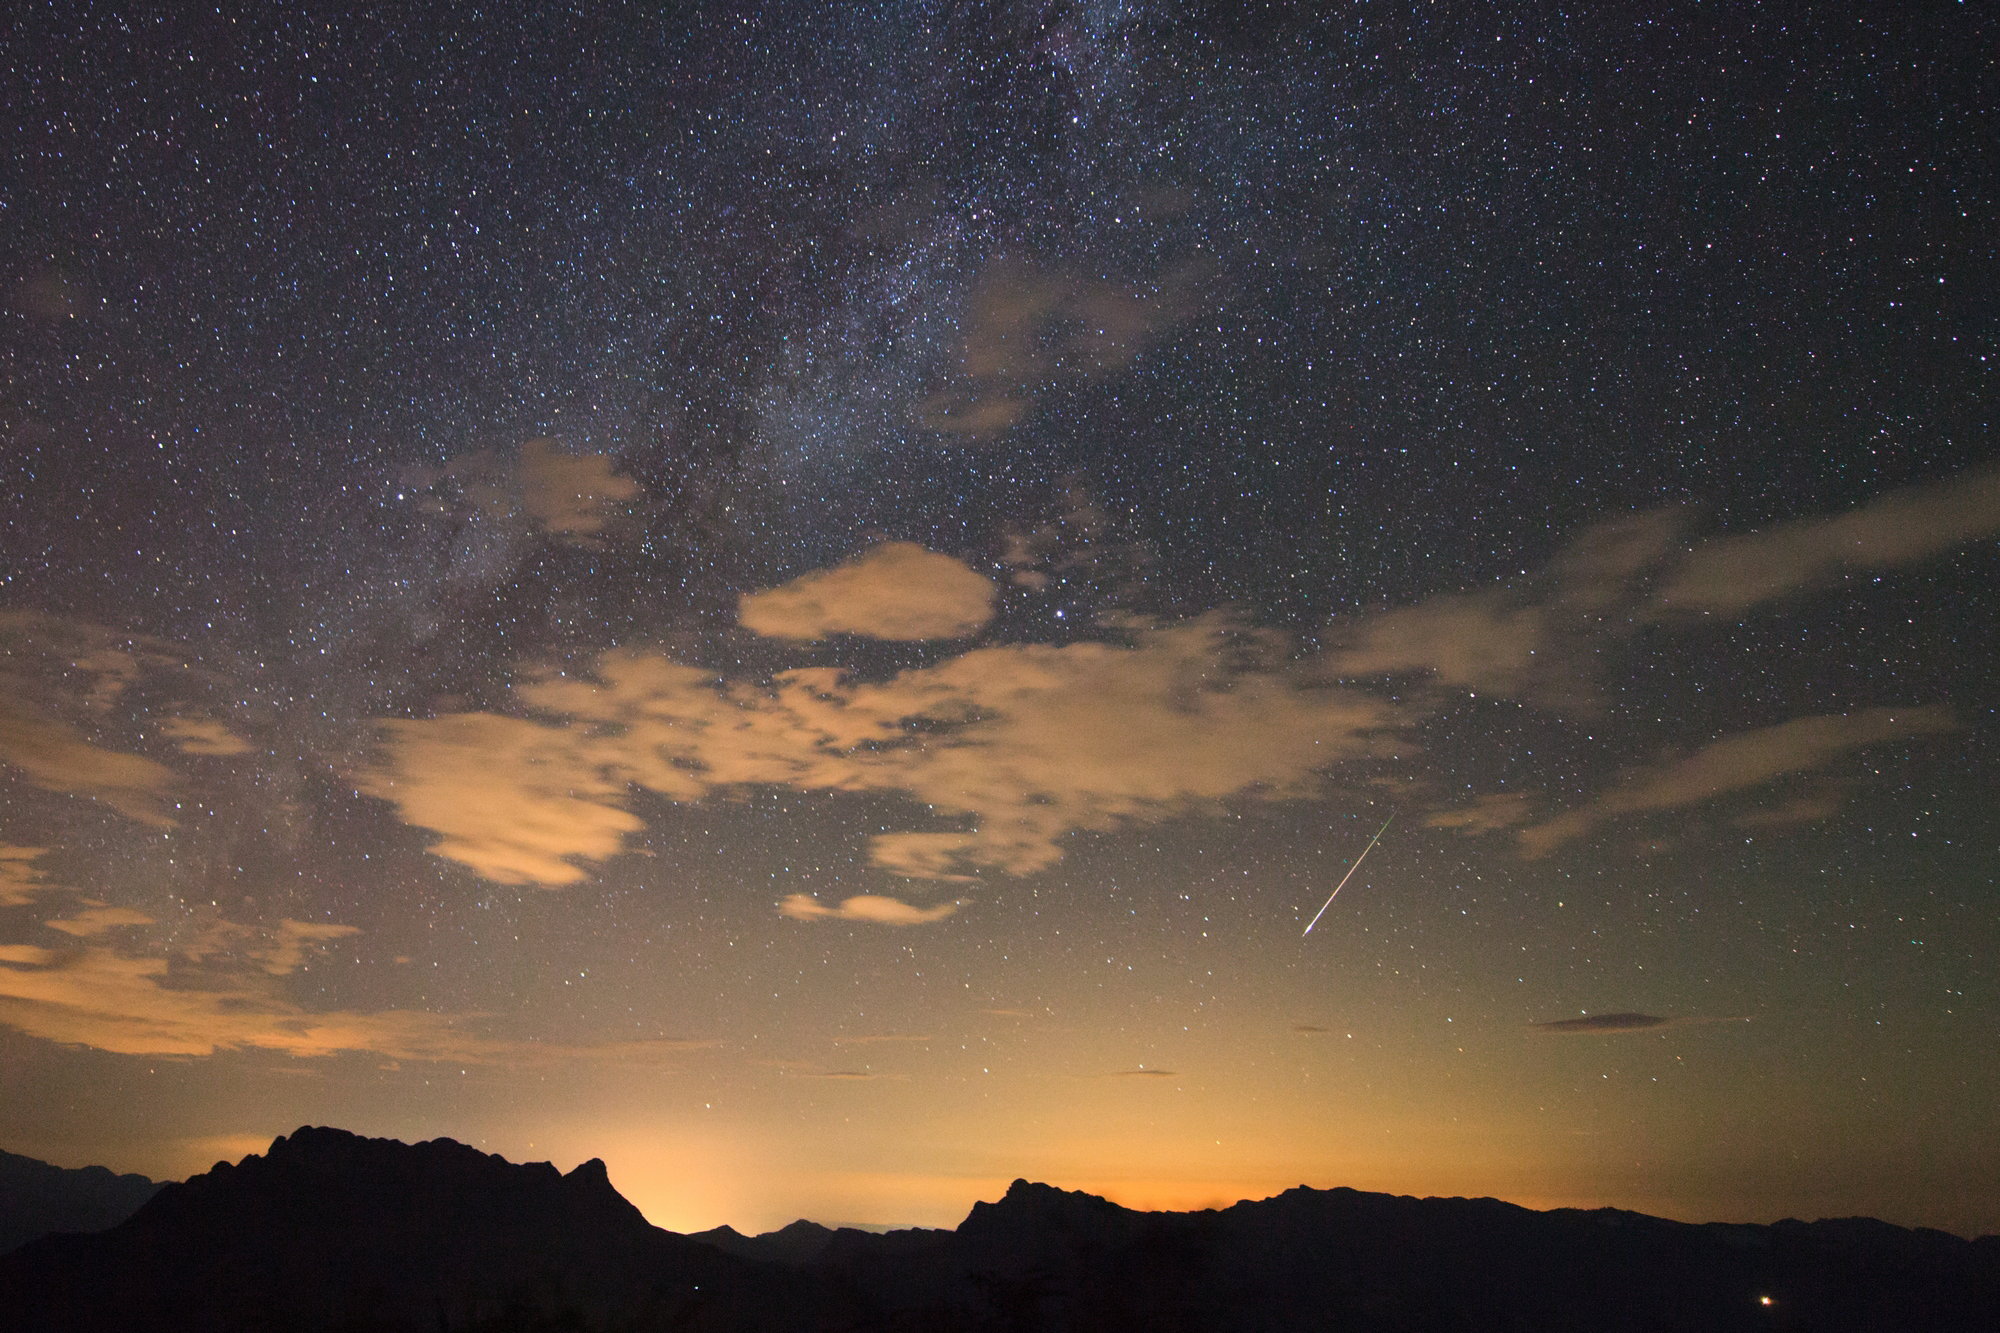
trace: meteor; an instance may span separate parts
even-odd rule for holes
[[[1302,933],[1302,938],[1310,932],[1341,890],[1359,867],[1361,862],[1377,843],[1393,821],[1393,812],[1370,841],[1341,880],[1322,907]]]

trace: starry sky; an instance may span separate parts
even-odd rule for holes
[[[412,1140],[447,1135],[520,1160],[606,1158],[616,1185],[661,1225],[951,1224],[1020,1175],[1151,1207],[1204,1207],[1307,1183],[1741,1220],[1868,1214],[1970,1234],[2000,1230],[2000,671],[1994,62],[1974,5],[1224,6],[1172,1],[126,7],[73,1],[19,7],[0,42],[0,1145],[48,1160],[181,1178],[308,1122]]]

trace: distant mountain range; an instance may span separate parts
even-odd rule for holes
[[[1428,1199],[1299,1188],[1270,1199],[1195,1213],[1135,1213],[1096,1197],[1017,1180],[999,1203],[977,1203],[957,1230],[874,1233],[802,1222],[753,1238],[724,1227],[689,1237],[654,1228],[611,1185],[599,1160],[562,1175],[546,1163],[516,1165],[444,1138],[414,1145],[304,1127],[257,1156],[160,1189],[123,1223],[94,1234],[50,1234],[0,1258],[0,1327],[82,1333],[155,1330],[528,1333],[532,1330],[829,1330],[961,1331],[1216,1330],[1539,1330],[1993,1330],[2000,1307],[2000,1236],[1971,1240],[1862,1219],[1757,1226],[1684,1224],[1615,1210],[1535,1212],[1492,1200]]]
[[[70,1170],[0,1150],[0,1254],[53,1231],[101,1231],[126,1220],[163,1186],[137,1174],[118,1175],[99,1165]]]

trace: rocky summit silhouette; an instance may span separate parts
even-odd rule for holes
[[[886,1330],[894,1333],[1272,1330],[1650,1330],[1991,1330],[2000,1302],[2000,1236],[1973,1241],[1861,1219],[1761,1226],[1679,1223],[1616,1210],[1536,1212],[1492,1200],[1422,1199],[1300,1187],[1269,1199],[1193,1213],[1136,1213],[1097,1197],[1017,1180],[999,1202],[977,1204],[957,1230],[874,1233],[802,1223],[750,1238],[725,1227],[690,1238],[653,1228],[612,1187],[599,1161],[562,1175],[546,1163],[516,1165],[446,1139],[411,1145],[309,1127],[274,1142],[270,1152],[163,1189],[124,1224],[99,1234],[48,1236],[0,1259],[0,1325],[27,1329],[265,1331],[372,1330]]]
[[[163,1186],[142,1175],[116,1174],[99,1165],[69,1170],[36,1159],[0,1151],[0,1254],[53,1231],[99,1231],[123,1222]]]

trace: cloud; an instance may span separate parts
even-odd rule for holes
[[[1939,481],[1894,491],[1845,514],[1782,523],[1763,533],[1715,538],[1696,548],[1663,584],[1652,606],[1655,613],[1679,611],[1736,614],[1758,603],[1856,571],[1908,566],[1937,556],[1965,543],[2000,534],[2000,466],[1992,466]]]
[[[1821,821],[1830,817],[1845,804],[1846,794],[1841,785],[1828,783],[1813,791],[1796,795],[1775,806],[1746,812],[1731,819],[1731,825],[1738,828],[1775,830]]]
[[[536,439],[522,444],[518,465],[518,479],[524,510],[549,534],[581,539],[600,532],[617,507],[640,495],[640,487],[631,480],[613,474],[611,457],[598,453],[568,454],[557,451],[552,440]]]
[[[1622,1012],[1528,1024],[1529,1030],[1539,1034],[1563,1035],[1574,1034],[1602,1034],[1649,1030],[1674,1025],[1675,1019],[1635,1012]]]
[[[102,749],[83,740],[73,729],[60,722],[32,714],[0,694],[0,761],[19,771],[32,785],[50,791],[93,798],[134,820],[158,828],[174,827],[174,820],[165,813],[164,796],[175,783],[175,775],[165,767],[145,757]]]
[[[213,756],[227,756],[247,753],[254,749],[249,743],[231,733],[223,724],[212,720],[176,717],[161,723],[160,732],[174,741],[183,753]]]
[[[913,411],[919,426],[970,442],[998,438],[1026,416],[1039,393],[1062,380],[1101,380],[1125,368],[1155,337],[1190,317],[1197,307],[1196,293],[1208,270],[1197,264],[1178,265],[1152,284],[1130,287],[1013,258],[991,262],[974,284],[963,319],[964,334],[958,371],[950,385],[926,397]]]
[[[477,714],[386,724],[384,758],[357,781],[361,790],[396,802],[403,820],[444,835],[433,851],[501,882],[571,883],[584,875],[574,861],[610,857],[641,823],[620,804],[632,785],[681,801],[753,785],[902,795],[939,817],[970,821],[969,831],[892,831],[872,839],[871,859],[886,871],[915,878],[962,879],[984,868],[1025,875],[1060,861],[1064,835],[1218,809],[1231,796],[1292,797],[1317,791],[1321,769],[1374,751],[1379,736],[1402,720],[1396,705],[1363,693],[1310,683],[1272,662],[1284,643],[1214,616],[1135,633],[1129,646],[1094,643],[984,647],[880,682],[858,681],[829,667],[783,671],[765,686],[725,681],[651,653],[623,650],[599,657],[592,680],[566,676],[523,683],[519,702],[550,722]]]
[[[326,1056],[342,1051],[369,1051],[399,1059],[490,1058],[489,1046],[456,1030],[451,1018],[411,1011],[311,1013],[284,998],[254,976],[236,975],[202,986],[183,983],[171,958],[134,955],[108,948],[44,949],[28,945],[0,945],[0,1020],[32,1036],[121,1054],[209,1056],[220,1050],[264,1049],[302,1056]]]
[[[893,926],[913,926],[942,920],[954,914],[963,902],[941,903],[928,908],[920,908],[895,898],[875,895],[862,895],[846,898],[838,908],[827,907],[806,894],[791,894],[780,904],[780,913],[796,920],[840,919],[864,921]]]
[[[581,1060],[605,1063],[647,1063],[719,1044],[705,1040],[657,1039],[574,1046],[484,1037],[475,1030],[485,1016],[406,1010],[312,1012],[284,995],[279,977],[295,968],[308,949],[357,932],[350,926],[289,922],[269,931],[225,922],[206,932],[198,949],[173,955],[94,945],[51,949],[21,944],[0,945],[0,1021],[33,1037],[120,1054],[207,1057],[223,1051],[260,1050],[310,1059],[354,1051],[399,1060],[522,1067]],[[232,953],[221,948],[228,940],[242,946]]]
[[[1301,1023],[1292,1025],[1291,1032],[1306,1035],[1326,1034],[1332,1030],[1325,1027],[1311,1024]]]
[[[199,961],[221,958],[250,960],[262,972],[275,976],[287,975],[305,962],[308,952],[334,940],[360,934],[358,927],[332,923],[308,923],[285,918],[275,927],[243,925],[222,920],[212,923],[179,949],[184,956]]]
[[[49,920],[42,923],[50,928],[80,938],[87,938],[98,935],[117,927],[155,925],[155,919],[134,909],[99,904],[90,906],[75,917]]]
[[[1130,1077],[1178,1077],[1178,1071],[1153,1068],[1138,1067],[1133,1069],[1113,1071],[1109,1076],[1121,1078]]]
[[[1526,793],[1515,792],[1481,795],[1468,805],[1436,811],[1425,817],[1424,824],[1429,827],[1458,829],[1469,834],[1479,834],[1519,826],[1533,818],[1533,802]]]
[[[1952,729],[1956,724],[1949,708],[1933,706],[1906,709],[1876,708],[1849,714],[1806,717],[1719,740],[1674,763],[1640,771],[1587,806],[1519,831],[1524,855],[1538,857],[1608,821],[1629,814],[1682,807],[1764,783],[1781,775],[1815,768],[1843,752],[1879,742]]]
[[[1592,526],[1567,543],[1544,568],[1518,582],[1481,592],[1439,595],[1412,606],[1335,622],[1329,628],[1321,666],[1339,678],[1423,673],[1440,685],[1540,701],[1573,708],[1583,702],[1577,685],[1586,679],[1589,648],[1617,630],[1610,622],[1612,613],[1636,604],[1657,565],[1672,555],[1682,519],[1676,511],[1660,510],[1615,518]]]
[[[991,581],[955,560],[907,542],[885,542],[832,569],[809,573],[776,588],[744,595],[739,602],[739,623],[763,636],[791,640],[818,640],[836,632],[899,641],[965,637],[981,628],[992,617],[995,589]]]
[[[613,472],[614,460],[608,454],[563,452],[550,439],[530,439],[511,460],[486,449],[460,455],[440,469],[412,469],[401,478],[406,492],[418,492],[418,510],[461,522],[477,520],[503,533],[512,527],[520,537],[530,528],[569,545],[596,548],[604,544],[599,534],[643,492],[638,484]],[[472,563],[485,566],[505,562],[502,551],[479,548],[475,542]]]
[[[837,1037],[832,1040],[834,1045],[858,1045],[911,1043],[916,1044],[927,1043],[933,1040],[932,1034],[873,1034]]]
[[[1592,1015],[1572,1019],[1529,1023],[1526,1030],[1535,1035],[1612,1035],[1629,1032],[1648,1031],[1722,1023],[1750,1021],[1741,1017],[1711,1018],[1686,1016],[1678,1017],[1656,1016],[1634,1011]]]
[[[445,834],[430,852],[465,865],[484,878],[505,884],[568,884],[587,876],[572,858],[605,859],[621,850],[624,836],[643,827],[641,820],[616,806],[627,785],[605,776],[586,734],[475,712],[419,722],[393,721],[384,724],[395,759],[393,768],[365,770],[356,777],[359,791],[394,802],[405,822]]]
[[[45,893],[57,891],[56,886],[43,883],[43,873],[33,863],[49,849],[0,843],[0,907],[29,905]]]

